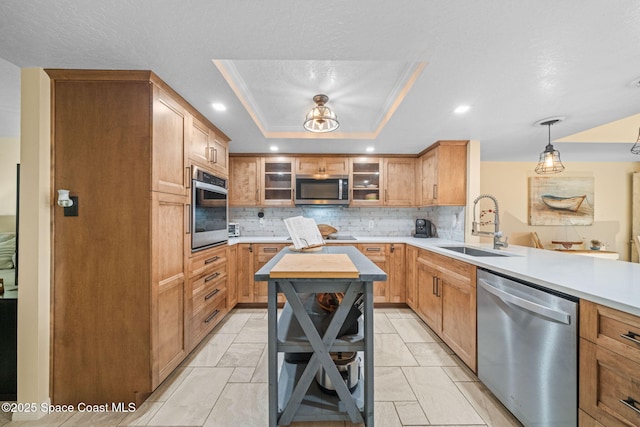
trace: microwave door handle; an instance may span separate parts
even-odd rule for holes
[[[342,187],[343,180],[341,179],[338,180],[339,187],[338,200],[343,200],[343,185]]]

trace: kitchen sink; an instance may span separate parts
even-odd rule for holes
[[[482,257],[503,257],[507,255],[497,253],[476,248],[469,247],[463,246],[438,246],[440,248],[453,251],[467,255],[471,256]]]

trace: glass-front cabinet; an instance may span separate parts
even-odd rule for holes
[[[293,206],[294,187],[295,183],[293,171],[294,159],[287,157],[265,157],[262,164],[263,176],[263,204],[271,206]]]
[[[351,206],[379,206],[383,204],[382,198],[381,185],[383,184],[382,173],[382,158],[351,158],[351,173],[350,180],[352,191]]]

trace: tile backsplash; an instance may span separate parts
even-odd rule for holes
[[[299,207],[267,208],[229,208],[229,222],[240,223],[241,236],[284,236],[288,235],[283,219],[295,216],[302,216],[312,218],[319,224],[328,224],[337,229],[339,234],[349,234],[357,236],[410,236],[415,230],[415,219],[420,218],[428,219],[436,224],[438,237],[451,240],[464,242],[465,207],[461,206],[429,207],[421,208],[380,208],[326,207],[301,206]],[[258,216],[259,211],[264,213],[263,222]]]

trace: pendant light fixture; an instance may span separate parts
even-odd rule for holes
[[[339,127],[339,123],[337,119],[337,115],[328,107],[325,105],[329,100],[328,96],[321,94],[313,96],[313,101],[317,104],[306,116],[304,127],[307,131],[318,133],[322,133],[334,131]]]
[[[550,130],[550,126],[564,119],[560,117],[545,119],[537,123],[538,124],[544,126],[548,126],[549,133],[548,139],[548,143],[544,150],[540,155],[539,162],[534,171],[539,174],[552,174],[562,172],[565,168],[560,159],[560,155],[559,151],[555,150],[551,143]]]
[[[638,137],[636,141],[630,150],[632,154],[640,155],[640,128],[639,131]]]

